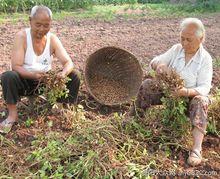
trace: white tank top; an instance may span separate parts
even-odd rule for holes
[[[47,72],[52,69],[51,68],[52,57],[50,54],[50,32],[48,32],[46,36],[47,38],[46,45],[43,52],[40,56],[37,56],[34,51],[33,46],[31,34],[30,28],[26,28],[28,29],[25,29],[27,38],[27,47],[25,55],[24,63],[23,67],[28,71],[37,72]]]

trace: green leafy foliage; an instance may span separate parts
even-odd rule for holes
[[[184,98],[167,98],[165,97],[161,99],[164,106],[164,108],[162,111],[162,117],[163,122],[166,127],[170,127],[172,130],[177,132],[177,134],[181,135],[185,133],[187,124],[190,121],[187,121],[186,110],[187,112],[187,100]]]
[[[108,4],[116,4],[114,5],[119,4],[134,4],[138,2],[137,0],[95,0],[94,2],[97,4],[105,5]]]
[[[186,1],[176,1],[180,3],[177,3],[173,4],[169,3],[169,0],[0,0],[0,12],[10,13],[17,12],[25,12],[30,11],[31,8],[35,5],[43,5],[47,6],[53,10],[55,12],[59,12],[62,10],[69,11],[80,8],[84,8],[85,9],[93,6],[94,5],[106,5],[111,4],[115,5],[128,4],[135,4],[139,3],[144,4],[154,3],[159,4],[163,3],[160,7],[156,7],[157,9],[164,8],[168,11],[173,13],[181,11],[182,12],[205,12],[209,11],[210,12],[214,12],[220,9],[219,2],[218,0],[198,0],[193,3]]]
[[[28,127],[29,127],[34,124],[34,120],[32,118],[28,118],[25,122],[25,126]]]
[[[1,0],[0,3],[0,11],[3,12],[17,12],[24,11],[22,12],[28,11],[35,5],[43,5],[47,6],[53,10],[54,11],[66,10],[70,10],[80,8],[86,8],[92,5],[93,4],[93,0]]]
[[[138,0],[138,3],[162,3],[167,2],[170,0]]]
[[[197,0],[193,3],[189,1],[181,1],[178,3],[174,4],[166,3],[165,6],[168,10],[172,10],[174,12],[183,11],[188,13],[197,12],[201,12],[199,13],[206,12],[217,12],[215,11],[219,10],[220,6],[219,6],[220,4],[218,0]]]
[[[46,135],[42,135],[38,136],[37,140],[32,142],[32,150],[26,158],[26,162],[34,164],[30,168],[29,175],[33,177],[46,178],[111,178],[117,173],[114,169],[108,168],[109,163],[108,156],[108,152],[109,148],[107,146],[106,139],[109,138],[109,139],[113,137],[110,130],[108,132],[109,123],[101,126],[97,121],[93,122],[85,119],[83,115],[82,107],[79,105],[77,108],[77,115],[72,115],[68,118],[72,118],[73,126],[72,128],[73,130],[72,134],[68,134],[55,132],[51,132]]]
[[[179,138],[184,134],[186,134],[186,129],[188,125],[187,115],[187,107],[189,100],[189,99],[184,97],[180,97],[177,95],[175,95],[177,89],[181,89],[184,85],[184,81],[181,78],[174,70],[171,70],[166,73],[166,75],[162,74],[155,74],[151,71],[150,75],[157,79],[156,80],[152,85],[150,90],[156,91],[156,89],[160,89],[163,93],[163,96],[161,100],[163,107],[161,111],[159,111],[163,126],[175,133],[177,138]]]

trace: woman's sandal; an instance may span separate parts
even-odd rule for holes
[[[9,133],[12,127],[15,122],[16,121],[11,121],[7,119],[6,119],[0,123],[0,133],[4,133],[5,134]]]
[[[190,151],[189,156],[187,160],[187,163],[192,166],[196,166],[200,164],[201,164],[201,163],[203,160],[202,156],[199,151],[195,150],[191,150],[193,151]]]

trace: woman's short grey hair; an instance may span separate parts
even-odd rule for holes
[[[183,20],[180,25],[181,32],[188,26],[194,24],[192,25],[196,25],[197,29],[196,33],[195,35],[200,38],[203,37],[205,37],[205,29],[203,23],[197,18],[187,18]]]
[[[31,12],[30,17],[32,18],[36,15],[39,10],[42,11],[40,10],[45,11],[46,11],[51,19],[52,19],[52,12],[48,7],[40,5],[40,6],[37,5],[35,6],[31,9]]]

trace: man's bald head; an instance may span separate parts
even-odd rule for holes
[[[44,6],[37,6],[37,5],[33,7],[31,11],[30,18],[34,18],[36,16],[40,13],[46,13],[51,20],[52,18],[52,12],[48,7]]]
[[[45,35],[49,32],[51,25],[52,17],[52,13],[50,9],[48,7],[44,6],[34,6],[31,11],[30,19],[29,17],[30,22],[32,37],[37,39],[41,39],[45,37]]]

